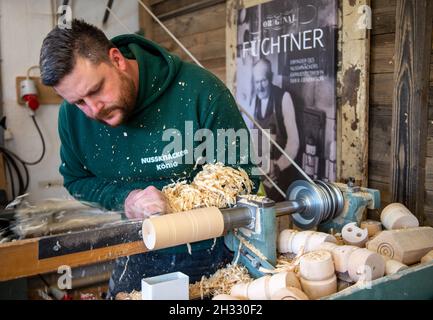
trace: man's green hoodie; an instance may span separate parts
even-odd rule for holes
[[[122,210],[126,196],[134,189],[143,189],[151,185],[160,189],[167,184],[184,179],[191,180],[197,171],[194,167],[194,148],[203,143],[192,139],[197,129],[208,129],[217,137],[219,129],[247,130],[233,98],[229,91],[221,81],[211,73],[195,65],[183,61],[154,43],[136,35],[122,35],[111,40],[119,48],[126,58],[137,60],[139,67],[139,87],[136,105],[132,115],[126,123],[120,126],[113,128],[88,118],[74,105],[63,102],[59,114],[59,131],[61,142],[61,161],[60,172],[64,178],[64,186],[77,199],[98,204],[109,210]],[[236,141],[238,162],[242,156],[243,164],[239,165],[250,174],[252,166],[248,154],[249,144],[241,147]],[[179,148],[167,151],[180,137],[182,142]],[[218,148],[215,140],[215,156],[224,149]],[[233,141],[226,141],[225,147],[232,147]],[[256,179],[255,186],[259,187]]]

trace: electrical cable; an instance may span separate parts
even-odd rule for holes
[[[41,139],[42,145],[42,153],[40,157],[35,161],[31,162],[27,162],[23,160],[22,162],[27,165],[35,165],[41,162],[46,152],[46,147],[44,138],[39,126],[36,120],[35,115],[31,115],[31,117],[36,128],[38,132]]]
[[[28,166],[32,166],[37,164],[41,162],[44,157],[46,153],[46,147],[45,140],[43,136],[42,132],[37,122],[34,114],[32,114],[31,117],[40,137],[42,144],[42,154],[37,160],[33,161],[26,161],[13,152],[6,148],[0,146],[0,151],[4,156],[7,171],[9,175],[11,187],[11,195],[14,200],[16,196],[24,194],[27,190],[30,182],[30,178]],[[21,164],[22,169],[19,168]],[[24,176],[22,172],[22,171],[24,171]]]

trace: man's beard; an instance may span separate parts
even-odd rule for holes
[[[261,89],[260,91],[260,88],[257,92],[257,97],[258,95],[259,99],[265,99],[269,98],[270,94],[270,90],[268,89]]]
[[[121,119],[114,127],[122,124],[126,122],[129,118],[135,106],[137,94],[135,86],[133,80],[124,75],[120,72],[118,72],[121,81],[120,90],[120,95],[119,100],[112,105],[104,107],[96,116],[95,119],[104,124],[113,126],[109,124],[105,120],[111,113],[116,111],[121,113]]]

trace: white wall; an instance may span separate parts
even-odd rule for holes
[[[3,105],[3,113],[7,118],[7,125],[13,135],[13,139],[4,143],[7,147],[27,161],[33,161],[39,157],[42,149],[39,137],[27,110],[16,103],[16,93],[15,80],[17,76],[25,76],[28,68],[33,65],[37,65],[39,61],[39,54],[42,41],[52,27],[52,20],[50,0],[0,0],[0,34]],[[57,132],[57,121],[58,105],[43,105],[37,110],[36,117],[45,138],[47,150],[45,157],[41,163],[35,166],[29,166],[30,176],[29,198],[32,202],[47,198],[60,198],[69,197],[67,192],[62,186],[55,186],[47,188],[40,186],[50,181],[62,182],[62,178],[58,171],[60,162],[59,153],[60,143]],[[71,0],[73,18],[81,18],[101,28],[107,0]],[[113,10],[125,26],[134,32],[139,29],[138,20],[138,3],[134,0],[114,1]],[[125,29],[111,14],[104,30],[108,37],[126,33]],[[33,70],[32,75],[37,74],[38,70]]]

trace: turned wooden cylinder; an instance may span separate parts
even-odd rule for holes
[[[271,276],[271,277],[268,284],[269,292],[268,296],[272,296],[275,292],[282,288],[290,287],[294,287],[300,289],[301,289],[301,285],[298,278],[295,273],[291,271],[286,271],[288,272],[283,272],[277,273]]]
[[[321,244],[325,242],[331,242],[336,243],[336,238],[329,234],[320,232],[310,231],[303,231],[299,232],[295,230],[285,229],[280,234],[278,240],[278,251],[281,253],[293,253],[298,254],[302,249],[304,253],[313,251],[318,249]]]
[[[253,300],[268,300],[271,298],[269,292],[269,283],[271,276],[267,275],[256,279],[249,284],[248,289],[248,299]]]
[[[350,276],[352,280],[356,282],[360,280],[365,280],[367,281],[376,279],[382,277],[385,273],[385,262],[384,258],[380,255],[370,250],[361,248],[353,251],[349,258],[348,267],[348,271]]]
[[[433,260],[433,250],[430,251],[425,255],[421,258],[421,263],[425,263],[429,262]]]
[[[309,300],[308,296],[298,288],[294,287],[286,287],[278,290],[271,296],[271,300]]]
[[[248,299],[248,288],[251,282],[247,283],[240,283],[236,284],[231,288],[230,295],[243,298]]]
[[[408,266],[398,261],[390,259],[386,259],[385,266],[385,275],[388,275],[393,274],[406,269],[408,268]]]
[[[144,220],[142,227],[143,241],[148,249],[153,250],[165,248],[198,241],[220,237],[224,231],[224,220],[221,211],[215,207],[203,208],[177,213],[153,217]]]
[[[335,268],[337,272],[344,273],[348,271],[348,265],[351,254],[356,250],[359,249],[358,247],[349,245],[342,245],[344,246],[339,246],[335,248],[332,252],[334,263]]]
[[[315,251],[303,255],[300,259],[300,267],[299,267],[301,278],[308,280],[315,281],[324,280],[329,278],[336,273],[335,272],[334,265],[331,253],[327,251],[323,250]]]
[[[419,225],[418,219],[411,213],[407,207],[400,203],[392,203],[387,206],[382,210],[381,215],[381,221],[385,228],[389,230],[401,229],[418,227]]]
[[[337,278],[335,274],[328,279],[317,281],[313,281],[307,280],[301,277],[301,284],[303,290],[310,299],[318,299],[329,295],[337,292]]]

